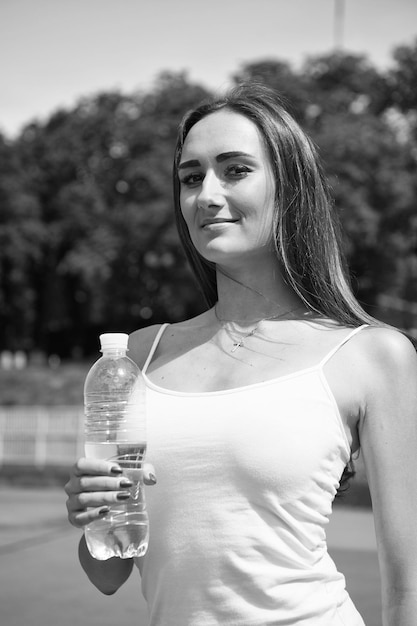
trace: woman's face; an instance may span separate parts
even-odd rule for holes
[[[181,209],[194,246],[203,257],[214,263],[225,266],[232,266],[254,258],[276,259],[272,239],[272,229],[274,209],[274,186],[271,165],[260,133],[256,125],[244,116],[227,110],[221,110],[207,116],[192,127],[185,141],[179,166],[180,192]]]

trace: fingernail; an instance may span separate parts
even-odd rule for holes
[[[153,473],[149,473],[148,478],[149,482],[153,484],[156,484],[157,480],[156,477]]]
[[[106,506],[105,506],[100,509],[99,510],[99,515],[103,515],[107,514],[110,510],[110,507]]]
[[[122,500],[126,500],[130,498],[130,494],[127,492],[122,492],[117,494],[117,500],[121,501]]]
[[[123,470],[118,466],[112,466],[110,471],[111,471],[112,474],[121,474]]]
[[[119,481],[119,486],[122,487],[126,487],[128,488],[133,486],[133,484],[129,479],[125,478],[124,478]]]

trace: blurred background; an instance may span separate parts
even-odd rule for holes
[[[203,302],[189,271],[175,232],[171,186],[172,158],[177,126],[184,112],[210,94],[220,92],[243,79],[261,81],[280,91],[290,110],[317,144],[332,186],[336,208],[341,217],[354,290],[366,311],[417,336],[417,5],[413,0],[164,0],[0,0],[0,484],[27,487],[61,486],[66,481],[69,466],[82,451],[82,386],[88,368],[98,355],[98,334],[104,331],[127,331],[163,321],[177,321],[202,311]],[[370,501],[360,459],[357,478],[344,501],[350,506],[369,507]]]
[[[148,324],[179,320],[202,311],[203,302],[189,271],[174,227],[171,184],[172,158],[177,126],[184,112],[205,97],[243,80],[263,81],[281,93],[291,111],[315,141],[323,158],[346,234],[345,244],[354,289],[363,306],[373,315],[417,335],[417,3],[412,0],[214,0],[208,3],[189,0],[72,0],[3,0],[0,4],[0,342],[0,462],[4,466],[29,461],[39,467],[58,461],[65,465],[83,446],[77,426],[86,367],[98,356],[98,335],[104,331],[130,332]]]

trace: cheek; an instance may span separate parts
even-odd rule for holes
[[[249,192],[242,195],[241,202],[241,206],[245,205],[249,212],[252,213],[255,219],[264,218],[269,223],[271,222],[274,211],[275,201],[275,197],[274,190],[271,185],[267,184],[263,181],[260,181],[257,185],[252,187]]]
[[[260,184],[255,192],[253,196],[253,217],[257,224],[257,242],[263,245],[270,242],[273,238],[273,229],[275,209],[275,195],[274,190],[271,185],[265,184]]]

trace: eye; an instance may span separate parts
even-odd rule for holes
[[[248,166],[241,164],[230,164],[225,170],[225,175],[234,178],[243,178],[252,171]]]
[[[187,175],[186,175],[181,178],[180,179],[181,184],[188,187],[193,187],[197,186],[202,183],[203,178],[204,178],[202,173],[191,173]]]

